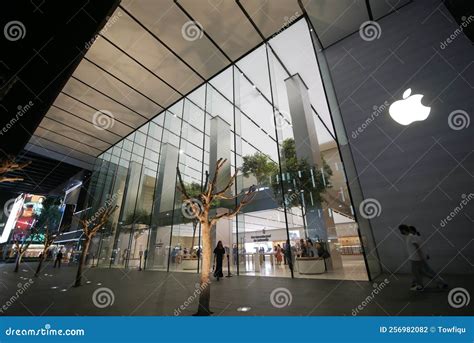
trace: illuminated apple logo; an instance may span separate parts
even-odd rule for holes
[[[403,100],[399,100],[394,102],[389,108],[389,113],[393,120],[397,122],[402,125],[408,125],[415,121],[422,121],[426,119],[429,115],[431,107],[424,106],[421,102],[423,95],[421,94],[415,94],[410,96],[411,92],[411,87],[403,93]]]

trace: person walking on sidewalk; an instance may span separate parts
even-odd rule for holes
[[[222,241],[218,241],[218,243],[214,251],[215,258],[215,262],[214,267],[215,265],[214,278],[215,276],[218,282],[221,277],[223,277],[223,262],[224,256],[226,252],[224,247],[223,246]]]
[[[57,253],[53,267],[54,268],[56,268],[57,265],[59,269],[61,267],[61,263],[63,256],[63,254],[61,250],[60,249],[58,253]]]
[[[423,276],[426,276],[437,282],[439,288],[447,288],[448,286],[444,280],[428,265],[427,260],[428,256],[424,254],[421,248],[422,246],[421,239],[418,232],[415,227],[410,227],[402,223],[399,227],[399,229],[402,235],[406,236],[406,248],[411,266],[411,271],[412,271],[415,283],[411,286],[410,290],[417,291],[424,291]]]

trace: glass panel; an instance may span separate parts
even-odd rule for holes
[[[201,192],[202,172],[202,163],[204,132],[204,111],[188,100],[187,98],[184,105],[182,131],[179,149],[179,168],[187,191],[190,196],[196,196]],[[180,191],[176,189],[175,199],[174,222],[173,221],[170,255],[169,270],[176,271],[197,272],[198,268],[199,228],[199,221],[187,211]],[[193,126],[188,122],[193,121]],[[200,122],[196,119],[201,118]]]
[[[111,195],[118,193],[119,210],[96,242],[100,266],[153,269],[190,272],[199,272],[201,241],[199,225],[183,207],[182,194],[176,189],[176,165],[180,171],[190,193],[197,196],[201,190],[205,171],[212,171],[218,158],[228,158],[228,164],[221,174],[224,182],[238,169],[236,183],[230,193],[234,195],[245,191],[256,185],[256,197],[236,218],[219,221],[213,235],[213,246],[220,239],[228,250],[230,270],[224,265],[224,272],[268,276],[367,280],[367,274],[363,251],[368,252],[369,266],[374,261],[375,249],[370,231],[356,221],[348,188],[344,165],[340,155],[347,157],[347,141],[343,136],[339,147],[333,136],[329,108],[333,109],[335,101],[330,95],[328,106],[321,81],[328,75],[319,76],[315,52],[311,50],[304,56],[306,64],[300,65],[301,56],[280,51],[278,41],[275,52],[266,45],[260,47],[235,66],[229,68],[111,148],[98,158],[91,186],[91,204],[97,208]],[[291,39],[292,51],[302,51],[312,44],[306,23],[300,22],[285,30],[285,39]],[[222,201],[212,208],[212,214],[235,206],[235,201]]]
[[[278,183],[271,180],[278,180],[278,158],[277,143],[275,139],[274,121],[272,106],[250,83],[249,79],[260,79],[267,78],[268,84],[268,71],[264,68],[256,75],[248,76],[235,69],[236,139],[237,167],[243,171],[237,181],[237,191],[245,191],[252,185],[257,185],[257,193],[252,203],[246,207],[243,214],[238,215],[237,219],[233,221],[233,229],[238,242],[238,249],[233,249],[233,257],[239,256],[239,273],[245,273],[254,275],[291,276],[290,270],[286,264],[284,249],[287,236],[285,217],[280,209],[281,199],[281,192],[277,192],[278,188]],[[266,57],[258,53],[257,57],[264,58],[259,64],[266,62]]]

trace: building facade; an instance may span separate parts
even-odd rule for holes
[[[366,221],[363,228],[358,224],[338,143],[326,92],[316,54],[317,44],[307,21],[302,17],[240,59],[99,156],[95,165],[89,191],[89,213],[96,211],[110,198],[119,206],[108,226],[95,238],[91,252],[98,266],[134,268],[145,263],[147,269],[198,272],[199,266],[200,232],[176,187],[178,167],[186,185],[195,192],[203,185],[205,172],[213,172],[217,158],[228,159],[220,177],[225,181],[235,172],[237,176],[232,192],[235,196],[253,185],[258,189],[252,203],[233,219],[219,222],[215,228],[214,241],[221,240],[229,250],[230,272],[239,274],[367,280],[380,272],[370,227]],[[302,250],[301,239],[321,243],[330,253],[322,274],[307,272],[294,259],[295,271],[291,272],[285,255],[283,264],[278,263],[275,251],[291,250],[293,260]],[[215,211],[231,207],[231,202],[215,205]]]

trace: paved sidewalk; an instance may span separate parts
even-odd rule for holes
[[[13,273],[14,266],[10,264],[0,264],[0,315],[176,315],[191,315],[197,309],[197,301],[192,301],[195,294],[198,274],[93,268],[87,270],[84,285],[78,288],[72,288],[76,268],[65,266],[58,270],[48,265],[39,278],[34,278],[35,263],[25,263],[18,274]],[[472,303],[457,309],[449,305],[448,298],[449,290],[440,290],[433,288],[420,293],[409,291],[410,277],[406,275],[385,275],[372,282],[327,280],[313,280],[244,276],[225,278],[218,282],[213,281],[211,287],[212,300],[211,305],[214,315],[232,316],[237,315],[291,315],[348,315],[470,315],[474,312]],[[448,276],[446,278],[452,288],[461,287],[473,296],[474,276]],[[94,291],[103,287],[108,288],[100,297],[96,297],[96,304],[107,303],[113,298],[113,305],[102,308],[97,307],[93,300]],[[237,311],[243,307],[251,307],[247,312]],[[15,299],[18,289],[22,289],[21,293]],[[30,277],[34,282],[30,286]],[[384,281],[386,276],[389,282]]]

